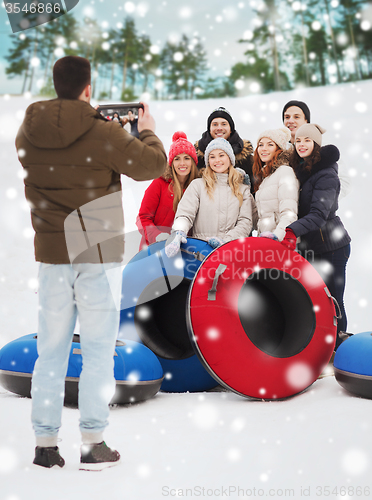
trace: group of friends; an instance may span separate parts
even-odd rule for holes
[[[121,267],[124,251],[124,219],[121,191],[121,174],[138,181],[152,180],[142,202],[137,222],[143,237],[142,244],[147,245],[167,236],[166,253],[172,258],[189,235],[206,240],[214,248],[236,238],[248,237],[255,227],[259,237],[272,238],[294,250],[298,239],[314,253],[314,259],[330,262],[332,271],[324,281],[340,305],[342,313],[338,329],[346,332],[346,317],[343,305],[346,263],[350,252],[350,237],[336,214],[340,187],[337,167],[338,149],[331,145],[322,147],[323,128],[310,122],[310,111],[304,102],[290,101],[283,109],[284,129],[267,130],[261,133],[254,154],[252,144],[238,135],[232,116],[225,108],[218,108],[208,117],[206,133],[193,146],[183,132],[176,132],[167,158],[163,145],[155,133],[155,121],[146,102],[138,112],[138,138],[134,137],[112,120],[108,120],[91,106],[91,65],[87,59],[76,56],[65,56],[56,61],[53,68],[53,82],[58,98],[31,103],[16,138],[19,159],[24,169],[25,194],[31,208],[31,219],[35,234],[35,259],[39,264],[37,359],[32,378],[32,407],[31,418],[36,440],[34,464],[46,468],[66,465],[58,447],[67,369],[76,322],[79,317],[80,346],[83,362],[79,382],[79,400],[81,444],[79,469],[100,470],[120,463],[120,453],[106,445],[103,434],[108,424],[109,404],[115,391],[114,364],[113,356],[119,328],[122,272]],[[65,224],[71,214],[77,214],[70,236],[83,250],[76,254],[69,252]]]
[[[108,120],[119,123],[124,128],[127,126],[126,130],[132,135],[137,138],[139,138],[138,123],[138,117],[134,113],[132,109],[129,109],[126,116],[121,117],[118,111],[113,112],[112,116],[108,115],[106,117],[102,110],[100,113],[104,117]]]
[[[350,237],[337,214],[339,196],[341,187],[338,171],[339,149],[333,145],[322,146],[322,137],[325,131],[320,125],[311,123],[309,109],[306,103],[292,100],[285,105],[282,114],[284,128],[266,130],[260,133],[254,151],[250,141],[241,138],[235,128],[235,123],[229,111],[222,107],[213,111],[207,119],[207,129],[194,145],[188,141],[185,132],[175,132],[169,152],[167,171],[161,177],[153,181],[144,194],[137,219],[137,225],[142,235],[141,248],[162,239],[167,239],[165,250],[168,257],[174,257],[180,249],[180,245],[187,242],[187,236],[204,239],[214,248],[232,240],[250,236],[253,230],[257,230],[257,236],[276,240],[291,250],[298,249],[304,257],[317,266],[332,295],[340,305],[341,317],[338,322],[338,332],[346,332],[347,320],[343,299],[345,287],[346,266],[350,253]],[[341,341],[342,335],[337,338],[336,349]]]

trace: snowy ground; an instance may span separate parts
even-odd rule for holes
[[[1,440],[0,455],[0,500],[35,500],[100,499],[158,500],[177,496],[183,498],[203,497],[201,488],[205,487],[204,498],[255,498],[262,497],[302,499],[301,490],[311,491],[307,498],[325,498],[318,488],[338,488],[338,494],[329,498],[355,499],[357,487],[371,486],[371,436],[370,401],[348,396],[330,376],[318,381],[305,393],[285,402],[258,402],[248,401],[232,393],[176,394],[161,393],[147,402],[129,407],[116,407],[111,410],[111,424],[106,435],[108,443],[115,444],[123,455],[123,465],[98,473],[78,471],[79,449],[79,434],[77,428],[77,410],[68,407],[64,409],[60,448],[67,463],[63,470],[44,470],[31,465],[34,444],[29,422],[31,402],[8,393],[0,393],[1,412],[0,417]],[[341,486],[354,488],[354,495],[340,496]],[[222,495],[222,491],[230,488],[230,497]],[[183,490],[183,495],[172,494],[172,490]],[[238,487],[245,492],[238,497]],[[366,493],[358,498],[370,498]]]
[[[34,444],[30,421],[30,401],[11,394],[0,388],[0,500],[98,499],[105,498],[139,500],[170,498],[256,498],[264,496],[275,498],[369,498],[372,493],[356,487],[372,486],[371,474],[372,464],[371,402],[348,395],[331,376],[316,382],[307,392],[288,401],[271,403],[248,401],[232,393],[214,392],[199,394],[160,394],[145,403],[112,409],[110,426],[106,435],[108,444],[117,447],[123,456],[123,465],[98,474],[78,472],[78,411],[73,408],[64,408],[60,447],[67,464],[64,470],[35,470],[31,465]],[[347,287],[345,301],[349,322],[348,330],[355,333],[372,329],[369,313],[372,300],[371,286],[372,272],[371,175],[370,171],[372,154],[371,136],[372,82],[361,83],[234,99],[151,103],[151,110],[157,120],[157,132],[168,151],[172,135],[177,130],[184,130],[193,143],[206,128],[206,118],[215,107],[222,105],[231,111],[239,134],[255,143],[260,131],[281,126],[281,111],[284,103],[294,98],[306,101],[311,109],[312,121],[326,127],[325,143],[335,143],[341,151],[341,170],[345,195],[342,200],[339,213],[352,238],[352,253],[347,272]],[[0,347],[14,338],[37,331],[37,266],[33,259],[33,235],[28,207],[23,196],[22,171],[15,154],[14,139],[30,99],[0,97],[0,159],[2,170],[0,193],[1,218],[0,277]],[[146,184],[123,179],[124,203],[127,232],[135,229],[134,223]]]

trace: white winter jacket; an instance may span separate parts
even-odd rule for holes
[[[263,179],[255,196],[258,214],[258,225],[257,223],[258,234],[265,231],[269,231],[275,234],[281,242],[285,235],[285,230],[288,225],[297,220],[299,191],[299,183],[292,168],[288,165],[282,164],[270,175]]]
[[[192,237],[206,240],[208,237],[216,236],[222,239],[226,242],[243,237],[248,237],[252,229],[252,204],[254,201],[248,186],[242,184],[240,190],[243,195],[243,202],[241,207],[239,207],[239,201],[233,193],[228,183],[228,173],[224,174],[216,174],[217,178],[216,186],[211,199],[207,193],[205,182],[203,178],[196,179],[191,182],[180,201],[176,213],[172,231],[181,230],[187,234],[192,227]]]

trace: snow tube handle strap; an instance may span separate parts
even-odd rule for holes
[[[190,251],[185,249],[181,247],[181,252],[191,255],[193,255],[198,261],[203,262],[205,258],[205,257],[202,253],[198,252]]]
[[[217,286],[219,278],[224,272],[228,266],[221,264],[220,263],[215,272],[215,275],[213,281],[212,287],[208,292],[208,300],[214,301],[216,298]]]
[[[342,315],[340,307],[336,298],[332,296],[328,288],[326,286],[324,289],[326,294],[333,302],[336,308],[336,317],[337,319],[341,319],[342,317]]]

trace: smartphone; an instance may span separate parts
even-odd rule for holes
[[[118,112],[121,117],[127,114],[129,110],[132,110],[135,115],[138,115],[138,108],[144,109],[143,104],[138,102],[133,102],[131,103],[109,104],[100,105],[97,109],[98,112],[103,112],[107,116],[113,116],[114,112]]]

